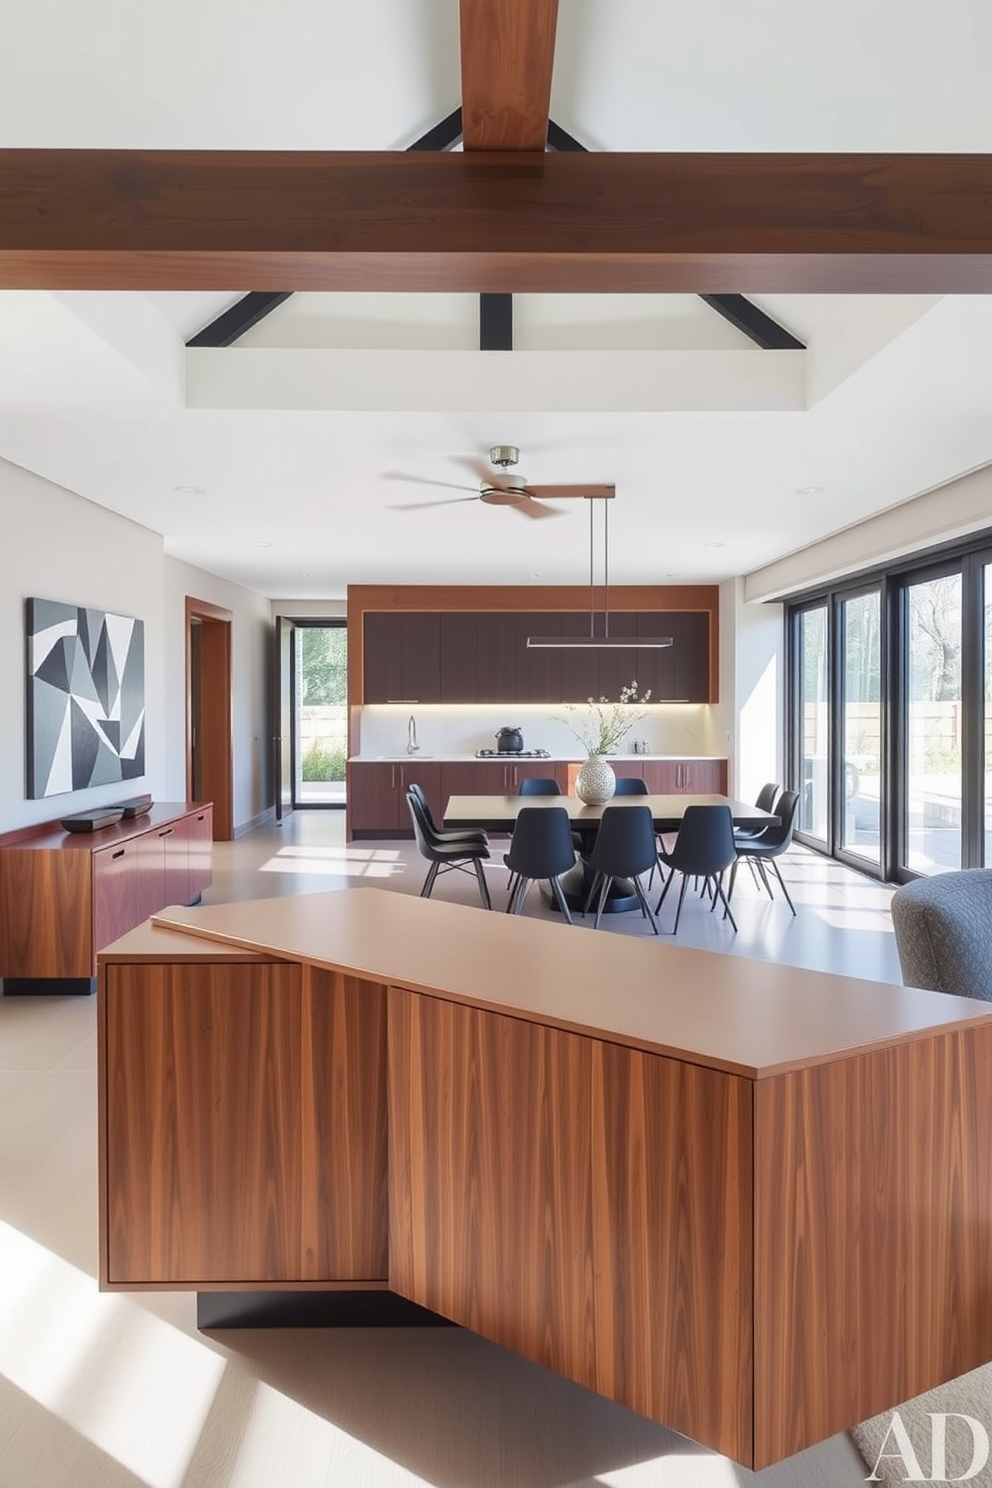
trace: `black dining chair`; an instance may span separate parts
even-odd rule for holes
[[[420,854],[430,865],[419,897],[430,897],[435,882],[439,874],[455,869],[467,872],[473,869],[477,879],[483,905],[488,911],[493,907],[481,862],[491,856],[487,842],[463,840],[457,841],[443,841],[432,831],[417,794],[408,789],[406,797],[413,824],[415,840]]]
[[[775,804],[782,792],[783,786],[774,782],[769,782],[762,786],[755,801],[755,807],[768,812],[773,812]],[[748,842],[761,838],[768,829],[767,826],[751,827],[735,827],[735,843],[739,854]],[[756,885],[760,883],[754,863],[749,860],[748,865]]]
[[[711,912],[719,899],[724,905],[724,918],[729,918],[735,932],[737,928],[722,883],[723,873],[737,862],[731,807],[721,804],[695,804],[685,808],[678,834],[671,851],[661,850],[660,860],[672,869],[658,902],[656,913],[660,910],[677,871],[683,874],[673,933],[677,934],[679,920],[689,877],[703,878],[703,891],[712,890]]]
[[[514,877],[506,912],[520,914],[530,885],[533,880],[548,880],[557,905],[566,921],[573,922],[560,882],[560,875],[575,865],[575,856],[568,814],[564,807],[522,807],[518,813],[509,849],[504,855],[504,861]]]
[[[415,794],[420,804],[425,821],[430,830],[436,838],[444,842],[466,842],[488,846],[489,842],[488,835],[484,829],[471,827],[449,828],[438,827],[435,823],[425,794],[419,784],[412,782],[407,786],[407,794]]]
[[[518,790],[518,794],[522,796],[560,796],[562,792],[558,781],[551,777],[531,777],[520,779]]]
[[[644,915],[648,919],[655,934],[659,933],[656,918],[649,904],[638,876],[656,865],[658,851],[651,812],[647,806],[606,807],[603,813],[593,848],[586,860],[594,874],[583,911],[587,913],[598,889],[595,929],[599,925],[610,888],[616,879],[630,879]]]
[[[629,777],[617,776],[614,796],[645,795],[649,794],[646,782],[640,777]]]
[[[728,897],[732,897],[738,864],[743,860],[755,865],[769,897],[773,896],[765,865],[770,863],[794,917],[796,910],[776,861],[791,845],[800,796],[795,790],[783,790],[776,802],[774,809],[779,819],[777,824],[765,828],[760,836],[749,840],[735,839],[736,858],[733,865],[729,882]]]

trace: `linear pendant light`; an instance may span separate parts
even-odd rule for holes
[[[527,636],[526,648],[571,649],[659,649],[671,647],[674,643],[671,636],[630,637],[609,635],[609,552],[608,539],[609,503],[603,498],[586,497],[589,502],[589,518],[590,628],[588,636]],[[604,507],[603,530],[603,577],[604,599],[602,634],[596,634],[594,591],[595,558],[594,549],[594,502],[597,498],[603,500]]]

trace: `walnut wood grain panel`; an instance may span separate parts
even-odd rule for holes
[[[386,1279],[388,1268],[386,1066],[386,987],[341,974],[307,968],[304,974],[302,1219],[303,1275],[310,1279]]]
[[[463,138],[464,150],[509,150],[542,151],[546,148],[558,0],[460,0],[459,15]]]
[[[751,1454],[751,1087],[749,1081],[392,988],[389,1001],[390,1155],[390,1284],[395,1290],[536,1361],[745,1462]]]
[[[114,966],[107,967],[105,987],[105,1132],[106,1280],[113,1284],[154,1281],[189,1284],[301,1278],[301,969],[297,966]]]
[[[992,215],[988,204],[989,156],[978,154],[858,154],[415,152],[47,150],[13,149],[0,153],[0,288],[331,289],[555,292],[988,292],[992,284]]]
[[[989,1140],[989,1100],[992,1089],[992,1028],[983,1025],[759,1082],[755,1097],[755,1404],[755,1467],[763,1466],[992,1359],[992,1144]]]
[[[136,891],[138,848],[135,842],[119,844],[94,853],[92,859],[93,946],[96,951],[111,943],[134,927],[138,920],[136,909]]]
[[[36,851],[26,845],[3,850],[0,856],[0,977],[92,977],[96,971],[92,929],[92,851]]]

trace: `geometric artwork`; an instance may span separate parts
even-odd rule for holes
[[[27,690],[27,792],[30,800],[140,777],[144,774],[144,677],[143,620],[36,598],[26,599]]]

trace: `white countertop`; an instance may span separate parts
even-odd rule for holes
[[[383,763],[427,761],[442,762],[509,763],[581,763],[587,758],[585,754],[552,754],[546,757],[539,757],[507,753],[480,758],[475,753],[432,753],[428,751],[420,751],[414,754],[400,753],[393,755],[360,754],[349,757],[349,763]],[[674,754],[637,754],[631,752],[607,755],[606,759],[612,763],[630,761],[660,761],[723,760],[728,756],[678,753]]]

